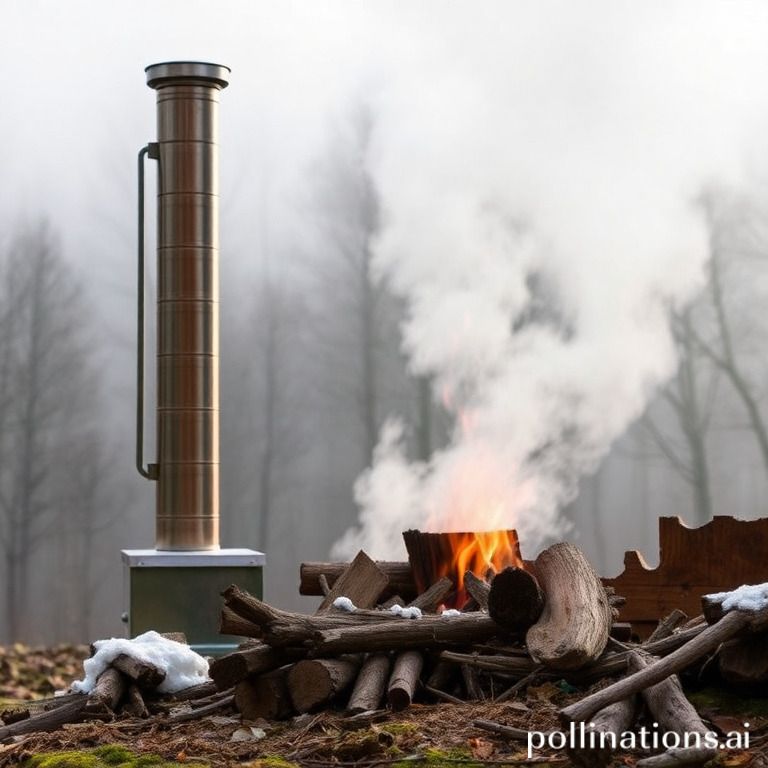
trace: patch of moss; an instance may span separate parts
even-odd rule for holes
[[[287,761],[283,758],[276,756],[268,756],[257,761],[255,765],[259,766],[259,768],[299,768],[296,763]]]
[[[118,765],[124,763],[130,763],[136,759],[136,755],[126,748],[120,745],[106,745],[93,750],[92,754],[99,758],[108,765]]]
[[[34,756],[23,764],[23,768],[181,768],[208,768],[203,764],[199,763],[167,761],[157,754],[137,754],[120,745],[106,745],[92,750],[70,751],[63,751]]]
[[[380,726],[379,730],[388,733],[393,736],[396,737],[400,735],[412,735],[420,733],[419,728],[415,723],[406,721],[398,722],[387,723]]]
[[[34,756],[24,764],[30,768],[100,768],[104,765],[97,756],[90,752],[82,751],[63,751],[44,755]]]

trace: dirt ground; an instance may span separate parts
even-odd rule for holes
[[[545,731],[558,728],[557,709],[583,695],[562,684],[547,683],[529,688],[520,699],[499,704],[490,701],[461,704],[416,704],[402,713],[383,712],[361,719],[351,719],[338,712],[303,715],[284,722],[243,722],[233,709],[223,709],[199,720],[168,725],[160,715],[146,721],[125,716],[110,722],[88,722],[69,725],[56,732],[17,737],[15,742],[0,744],[0,766],[24,764],[35,756],[66,752],[61,760],[36,764],[53,768],[101,767],[101,762],[78,760],[74,752],[106,745],[120,745],[139,755],[151,753],[170,763],[218,766],[246,765],[250,768],[288,768],[295,765],[309,768],[393,766],[399,768],[414,766],[571,765],[565,753],[542,749],[533,760],[529,759],[525,742],[509,742],[475,728],[474,719],[492,720],[528,730]],[[80,676],[86,646],[34,649],[18,646],[0,649],[0,710],[19,706],[23,701],[48,696]],[[714,763],[718,766],[768,768],[768,701],[710,689],[690,695],[704,718],[722,732],[737,730],[748,717],[752,744],[751,749],[723,751]],[[613,766],[631,766],[648,753],[633,752],[617,754]],[[135,765],[151,765],[148,759]]]

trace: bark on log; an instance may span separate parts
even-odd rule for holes
[[[449,651],[443,651],[440,655],[440,661],[455,664],[470,664],[480,669],[513,677],[523,677],[542,668],[527,655],[507,655],[495,654],[489,655],[471,654]],[[561,676],[570,681],[579,684],[590,683],[608,676],[625,673],[628,661],[628,652],[623,652],[604,655],[594,663],[580,670],[565,673]],[[668,655],[702,633],[705,627],[701,627],[686,631],[652,643],[644,648],[646,652],[661,656]]]
[[[398,712],[410,706],[414,698],[423,666],[423,655],[416,651],[407,651],[396,656],[392,674],[389,681],[387,693],[388,703],[393,711]]]
[[[574,764],[580,768],[605,768],[611,761],[614,753],[619,746],[621,735],[632,727],[637,711],[637,700],[635,696],[615,703],[599,711],[590,722],[590,726],[586,735],[584,748],[578,744],[569,744],[566,751]],[[595,744],[594,748],[589,748],[590,744]]]
[[[478,672],[477,668],[468,664],[462,664],[460,668],[466,694],[466,700],[477,701],[484,698],[480,684]]]
[[[464,575],[464,588],[467,593],[475,602],[480,610],[488,610],[489,595],[491,587],[487,581],[478,577],[471,571],[466,571]]]
[[[352,714],[378,709],[384,697],[390,672],[390,658],[385,654],[371,654],[365,661],[357,677],[346,711]]]
[[[660,682],[641,690],[641,695],[649,712],[658,724],[661,732],[676,732],[682,739],[687,734],[698,734],[702,739],[709,730],[702,721],[698,713],[683,692],[678,676],[673,674]],[[652,662],[637,652],[631,652],[629,656],[629,671],[635,673],[647,669]]]
[[[63,706],[43,712],[34,716],[16,723],[0,728],[0,741],[5,741],[24,734],[57,730],[65,724],[79,722],[93,715],[86,710],[86,706],[89,696],[83,695]]]
[[[353,560],[341,575],[336,580],[328,593],[324,598],[317,612],[321,613],[332,610],[334,600],[340,597],[348,597],[357,608],[373,608],[376,604],[377,600],[389,583],[389,578],[364,551],[360,550]]]
[[[486,640],[498,633],[498,627],[489,616],[482,613],[471,613],[455,617],[427,616],[414,620],[402,619],[373,624],[342,627],[316,632],[310,644],[316,653],[324,655],[395,650],[434,648],[444,645],[475,643]]]
[[[291,665],[287,665],[263,674],[253,676],[238,683],[235,687],[235,706],[245,720],[257,720],[261,718],[269,720],[279,720],[287,718],[293,714],[293,707],[288,688],[287,677]]]
[[[138,686],[147,689],[153,689],[159,686],[165,679],[166,673],[153,664],[141,661],[127,654],[119,654],[111,663],[110,665],[122,673]]]
[[[508,567],[496,575],[491,583],[487,602],[489,614],[500,626],[514,632],[525,631],[538,621],[544,609],[544,595],[535,577],[526,570],[515,567]]]
[[[225,605],[221,610],[219,629],[219,634],[231,635],[250,638],[261,638],[261,629],[259,625],[245,619],[239,615],[229,607]]]
[[[264,642],[274,647],[302,646],[320,630],[342,627],[355,627],[365,624],[392,622],[393,618],[392,613],[376,610],[358,610],[351,613],[334,612],[310,616],[281,610],[273,607],[231,584],[224,592],[225,608],[234,612],[255,627],[255,634],[262,638]],[[222,623],[225,618],[222,612]]]
[[[520,741],[527,741],[529,737],[529,731],[495,722],[482,719],[477,719],[472,722],[473,726],[479,729],[496,734],[507,740]]]
[[[359,659],[346,658],[342,659],[325,659],[303,660],[294,665],[288,673],[288,689],[295,709],[300,713],[305,713],[329,701],[342,692],[353,683],[360,667]]]
[[[526,633],[526,644],[532,657],[549,668],[561,670],[579,669],[596,660],[603,652],[607,643],[613,618],[606,593],[598,576],[580,550],[568,543],[561,543],[544,550],[535,560],[535,570],[540,585],[546,596],[546,603],[540,618]]]
[[[709,730],[685,695],[677,675],[671,675],[660,682],[641,691],[641,695],[649,712],[659,727],[660,732],[673,732],[679,735],[683,748],[672,749],[658,756],[658,760],[651,765],[681,765],[707,762],[717,754],[716,748],[705,748],[705,737]],[[640,672],[649,667],[649,661],[638,653],[634,652],[630,654],[629,667],[632,672]],[[698,738],[698,743],[694,742],[693,747],[687,739]]]
[[[442,577],[425,591],[409,603],[409,607],[417,607],[426,613],[435,613],[437,606],[441,604],[453,589],[453,581],[447,577]]]
[[[120,671],[112,667],[108,667],[98,678],[94,687],[89,694],[86,709],[90,713],[97,713],[106,711],[114,713],[127,690],[127,681]]]
[[[126,710],[136,717],[144,719],[150,716],[140,689],[136,683],[131,683],[128,687],[127,701]]]
[[[319,596],[323,594],[320,586],[319,577],[323,574],[331,588],[349,564],[344,562],[307,562],[300,565],[300,594],[307,596]],[[415,597],[417,593],[410,564],[406,562],[375,561],[378,568],[387,575],[389,582],[386,593],[399,594],[408,599]]]
[[[754,685],[768,683],[768,634],[764,632],[724,643],[719,652],[718,659],[720,673],[724,680],[735,685]]]
[[[751,620],[746,614],[735,612],[723,617],[718,623],[708,627],[691,640],[668,656],[629,676],[561,710],[561,717],[567,722],[587,720],[602,708],[625,698],[663,680],[671,674],[675,674],[695,661],[716,648],[722,643],[747,627]]]
[[[438,659],[427,679],[426,686],[433,689],[445,692],[449,692],[456,681],[456,666],[450,662]]]
[[[645,644],[651,643],[669,636],[682,624],[688,621],[688,615],[683,611],[679,609],[674,609],[670,614],[660,621],[657,627],[649,637]]]
[[[244,650],[238,650],[214,660],[209,667],[209,674],[219,691],[227,690],[246,678],[267,672],[277,668],[296,657],[299,653],[284,650],[278,651],[265,644],[261,644]]]

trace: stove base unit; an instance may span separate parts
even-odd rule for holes
[[[263,568],[265,564],[265,554],[249,549],[223,549],[215,551],[191,551],[177,552],[148,549],[144,550],[123,550],[125,612],[122,620],[127,623],[129,636],[134,637],[149,630],[161,632],[183,632],[192,648],[200,654],[216,656],[233,651],[243,639],[233,636],[220,635],[219,630],[219,618],[222,604],[221,593],[227,586],[234,583],[259,598],[263,596]]]

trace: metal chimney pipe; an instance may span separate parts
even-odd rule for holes
[[[148,147],[149,156],[158,160],[157,321],[157,467],[150,466],[145,474],[156,481],[156,549],[161,550],[210,550],[219,548],[219,317],[218,92],[228,85],[229,68],[221,65],[198,62],[164,62],[146,67],[147,85],[157,91],[157,143]]]

